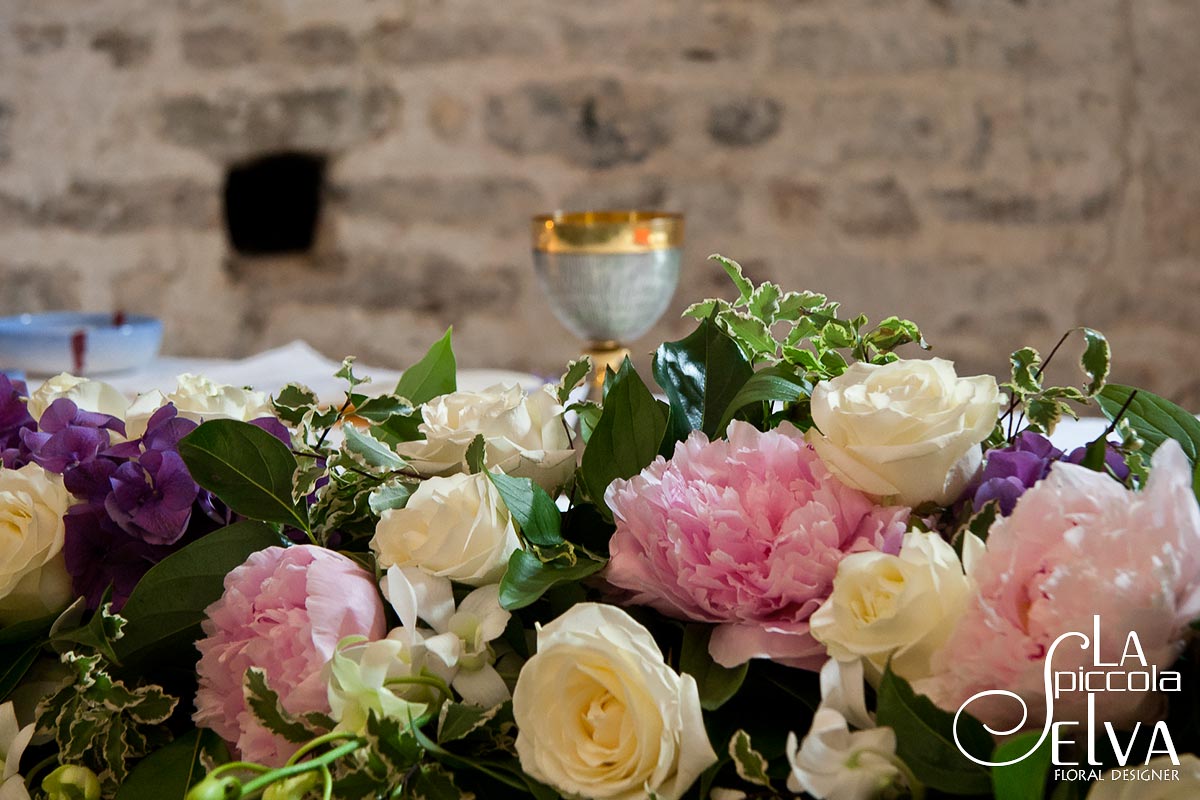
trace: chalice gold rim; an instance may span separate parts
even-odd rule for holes
[[[681,247],[683,239],[684,217],[680,213],[648,210],[590,210],[538,215],[532,218],[533,247],[535,251],[553,253],[577,253],[610,254],[641,253]]]

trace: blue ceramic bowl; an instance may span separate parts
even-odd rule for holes
[[[146,365],[158,355],[163,331],[161,320],[153,317],[129,315],[117,320],[112,314],[72,312],[48,312],[0,318],[0,369],[23,371],[32,375],[52,375],[63,371],[78,374],[95,374],[128,370]]]

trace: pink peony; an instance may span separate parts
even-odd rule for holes
[[[1169,669],[1182,650],[1188,622],[1200,616],[1200,513],[1192,487],[1192,473],[1178,443],[1168,440],[1153,456],[1151,477],[1143,492],[1132,492],[1108,476],[1073,464],[1055,463],[1047,477],[1022,494],[1010,516],[996,521],[989,534],[986,552],[971,569],[979,590],[937,660],[943,672],[922,689],[952,712],[977,692],[1000,689],[1014,692],[1030,705],[1024,727],[1040,729],[1045,721],[1046,701],[1043,672],[1047,650],[1059,635],[1073,630],[1092,636],[1095,614],[1101,616],[1100,661],[1121,662],[1130,631],[1136,631],[1147,662]],[[1154,692],[1097,692],[1096,723],[1111,722],[1119,729],[1153,719],[1162,709],[1162,700]],[[999,732],[1021,724],[1022,704],[1010,697],[991,695],[974,700],[966,710]],[[1063,641],[1053,655],[1053,672],[1093,669],[1094,653],[1073,636]],[[1054,701],[1056,720],[1086,721],[1086,693],[1069,692]],[[1142,666],[1132,659],[1116,672],[1140,670]]]
[[[272,547],[252,554],[245,563],[225,576],[223,597],[207,608],[203,628],[206,636],[196,644],[202,655],[198,665],[199,684],[193,721],[216,732],[239,749],[241,757],[274,766],[282,765],[297,746],[265,729],[245,706],[242,687],[245,671],[252,666],[265,670],[269,686],[278,693],[284,709],[294,714],[329,711],[326,682],[321,671],[343,637],[360,634],[373,640],[383,637],[386,631],[383,604],[371,576],[351,560],[326,548],[303,545],[286,548]]]
[[[881,549],[897,552],[910,509],[878,506],[865,495],[838,481],[790,423],[765,433],[736,420],[728,427],[728,440],[710,441],[699,431],[677,445],[672,460],[657,459],[637,477],[612,482],[605,497],[617,520],[606,577],[610,583],[633,592],[633,602],[649,605],[670,616],[719,624],[710,639],[709,652],[717,662],[729,667],[759,656],[815,671],[826,659],[824,647],[810,635],[808,619],[829,595],[838,563],[847,553]]]

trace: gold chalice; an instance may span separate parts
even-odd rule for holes
[[[540,284],[548,296],[555,315],[564,326],[588,343],[586,349],[595,367],[593,390],[598,399],[607,366],[617,369],[629,351],[626,344],[644,335],[665,312],[679,280],[684,221],[680,214],[653,211],[607,210],[600,211],[566,212],[532,218],[533,260]]]

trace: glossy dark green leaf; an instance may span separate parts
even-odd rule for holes
[[[728,404],[718,425],[721,430],[746,406],[756,403],[768,403],[776,401],[793,402],[808,396],[811,392],[811,387],[803,377],[796,374],[795,370],[786,364],[780,364],[756,372],[746,381]]]
[[[497,473],[488,473],[489,478],[498,491],[526,540],[540,547],[552,547],[563,544],[561,533],[561,514],[553,500],[543,489],[528,478],[519,478]]]
[[[452,346],[452,327],[447,329],[443,337],[433,344],[421,360],[403,372],[398,382],[394,393],[416,405],[421,405],[436,397],[456,391],[456,361]]]
[[[657,455],[667,427],[667,420],[659,405],[632,366],[627,358],[619,373],[609,380],[603,411],[589,440],[582,459],[581,478],[591,497],[602,513],[610,514],[603,499],[605,490],[614,479],[632,477],[650,464]]]
[[[510,558],[506,572],[500,583],[499,598],[501,606],[509,610],[523,608],[533,603],[555,584],[567,581],[576,581],[593,574],[603,568],[606,562],[582,558],[573,565],[561,566],[555,563],[544,563],[533,554],[524,550],[517,550]]]
[[[152,567],[139,582],[120,613],[127,619],[123,636],[113,644],[123,664],[139,662],[152,655],[183,647],[190,649],[200,634],[200,625],[206,607],[222,596],[226,574],[244,562],[251,553],[280,543],[279,537],[267,526],[257,522],[243,521],[215,531],[191,543]]]
[[[732,698],[741,687],[749,667],[748,661],[734,668],[726,668],[716,663],[709,654],[708,645],[713,626],[694,623],[685,628],[680,655],[679,670],[690,675],[696,680],[702,708],[709,711],[719,708]]]
[[[201,755],[205,754],[216,763],[223,763],[229,760],[228,750],[217,734],[207,729],[192,729],[169,744],[141,760],[117,790],[116,800],[184,800],[189,788],[204,776],[205,769]]]
[[[1111,421],[1129,401],[1123,416],[1144,442],[1141,453],[1148,458],[1166,439],[1174,439],[1179,442],[1188,458],[1193,464],[1197,463],[1200,452],[1200,420],[1181,407],[1170,401],[1143,390],[1120,384],[1109,384],[1096,396],[1103,414]],[[1136,390],[1136,396],[1129,400]]]
[[[701,430],[711,438],[724,430],[718,427],[730,402],[753,374],[753,369],[734,340],[710,320],[705,318],[692,334],[681,340],[662,344],[656,352],[653,364],[654,377],[667,396],[671,409],[671,437],[675,440],[683,439],[693,430]]]
[[[915,694],[907,682],[889,670],[884,674],[877,692],[877,724],[894,728],[897,742],[897,755],[923,784],[949,794],[962,795],[988,794],[992,788],[990,772],[987,768],[968,759],[957,747],[953,736],[954,716],[936,706],[926,697]],[[992,739],[979,722],[964,713],[958,721],[959,739],[971,754],[985,760],[993,750]]]
[[[285,444],[263,429],[245,422],[224,419],[205,422],[179,442],[179,450],[192,476],[200,486],[212,492],[238,514],[257,520],[291,526],[305,531],[309,529],[306,506],[294,502],[292,495],[292,480],[297,467],[295,458]]]
[[[1034,746],[1040,735],[1041,731],[1030,731],[1007,740],[996,748],[990,760],[994,763],[1002,763],[1019,758],[1025,754],[1031,753],[1013,765],[991,768],[995,800],[1044,800],[1047,780],[1051,764],[1051,740],[1048,736],[1035,751]]]

